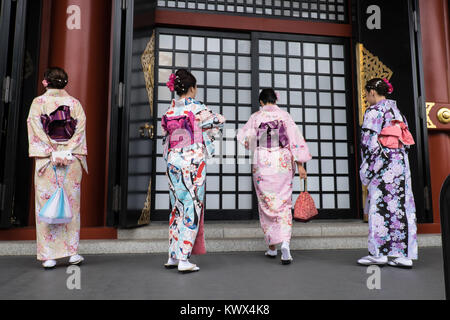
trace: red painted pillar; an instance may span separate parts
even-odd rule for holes
[[[81,209],[81,215],[82,227],[104,226],[105,216],[105,209],[104,200],[106,188],[105,184],[107,136],[108,99],[109,89],[111,10],[111,0],[53,0],[51,6],[50,37],[48,55],[48,65],[62,67],[67,71],[69,78],[68,93],[80,100],[84,108],[87,118],[88,161],[89,175],[84,175],[82,184]]]
[[[449,8],[447,0],[420,0],[420,7],[422,38],[424,72],[426,92],[426,101],[441,104],[450,104],[450,29]],[[430,172],[431,172],[432,196],[434,215],[434,225],[428,226],[421,226],[424,232],[440,232],[439,196],[441,188],[446,178],[450,173],[450,138],[448,127],[447,128],[437,123],[438,128],[429,131]],[[437,113],[433,109],[432,112]]]

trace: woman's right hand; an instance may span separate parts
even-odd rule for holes
[[[305,169],[302,164],[298,163],[298,167],[300,179],[305,179],[306,181],[307,177],[307,173]]]
[[[57,159],[53,162],[52,163],[54,166],[59,167],[67,166],[72,163],[72,161],[65,158],[64,159],[60,158],[55,158]]]
[[[62,166],[63,161],[64,160],[60,158],[56,158],[53,162],[52,160],[52,165],[56,167],[58,167]]]

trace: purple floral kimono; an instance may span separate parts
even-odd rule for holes
[[[391,149],[382,147],[378,140],[380,132],[386,127],[390,126],[392,120],[402,121],[407,124],[406,120],[397,107],[396,102],[392,100],[384,100],[366,110],[364,119],[361,142],[363,162],[360,169],[361,182],[368,187],[368,206],[367,211],[369,215],[369,231],[368,248],[371,255],[376,256],[403,257],[415,260],[418,258],[416,211],[412,188],[410,166],[407,152],[410,147],[403,147],[399,149]]]

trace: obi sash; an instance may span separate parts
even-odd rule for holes
[[[197,141],[195,133],[195,117],[192,112],[188,112],[184,115],[180,116],[170,116],[164,115],[162,119],[162,127],[168,132],[169,136],[169,149],[178,148],[182,148],[187,147],[197,142],[203,142],[203,140]]]
[[[415,142],[408,128],[404,122],[396,120],[391,122],[391,126],[385,127],[381,132],[379,138],[380,143],[385,147],[392,149],[397,149],[401,148],[405,145],[414,145]]]
[[[64,142],[70,140],[73,136],[76,130],[77,120],[73,119],[70,114],[70,107],[66,106],[61,106],[49,115],[45,114],[41,115],[41,121],[44,130],[47,135],[53,140],[60,142]]]
[[[284,148],[289,145],[289,141],[284,123],[281,121],[275,120],[268,122],[264,122],[260,124],[257,134],[257,147],[263,147],[270,148],[279,147]]]

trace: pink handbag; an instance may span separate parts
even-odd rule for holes
[[[305,191],[300,194],[295,204],[294,209],[294,220],[302,222],[308,222],[316,216],[318,215],[318,211],[316,207],[313,199],[307,191],[307,180],[304,181],[304,187]]]

